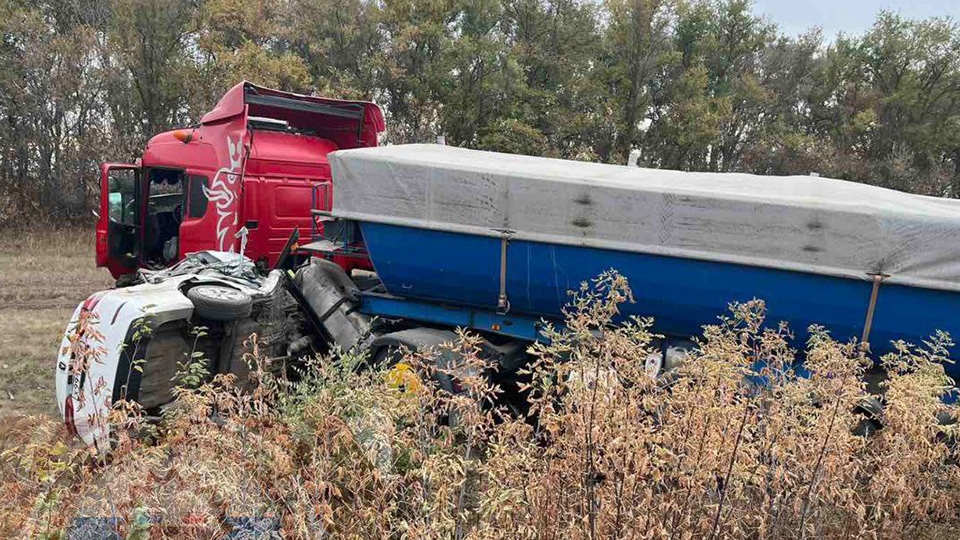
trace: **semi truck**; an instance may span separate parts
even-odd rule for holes
[[[727,310],[729,302],[765,299],[770,320],[788,322],[801,349],[810,325],[824,325],[840,340],[859,340],[877,357],[892,350],[896,339],[918,344],[938,329],[957,334],[959,323],[952,316],[960,302],[960,201],[916,196],[876,187],[814,176],[766,177],[743,174],[691,173],[493,153],[436,145],[402,145],[337,151],[327,154],[335,197],[330,208],[311,211],[324,224],[322,237],[308,246],[311,257],[291,272],[258,272],[255,262],[238,254],[196,253],[172,269],[140,273],[142,284],[96,294],[78,307],[64,337],[57,374],[58,401],[65,420],[92,445],[105,438],[105,431],[89,423],[96,410],[120,398],[138,400],[151,411],[169,403],[172,366],[190,350],[189,330],[199,325],[209,330],[199,342],[213,373],[240,370],[238,342],[249,331],[266,337],[265,353],[290,360],[334,346],[384,361],[400,349],[421,350],[455,340],[458,327],[482,336],[481,352],[500,384],[511,386],[529,360],[529,344],[543,338],[544,323],[562,324],[569,291],[610,268],[628,278],[637,302],[622,306],[621,315],[653,317],[654,331],[665,336],[650,375],[656,376],[677,363],[693,337]],[[99,362],[78,362],[77,353],[93,349],[92,340],[107,335]],[[146,321],[153,331],[134,346],[135,328]],[[99,322],[97,333],[80,323],[87,315]],[[97,388],[107,390],[99,403],[91,396]],[[369,261],[369,269],[350,263],[346,260]],[[456,380],[439,381],[455,392]],[[947,365],[948,375],[956,376],[956,365]]]
[[[298,95],[242,82],[231,88],[197,126],[160,133],[151,138],[136,163],[104,163],[101,167],[99,212],[96,227],[96,262],[120,280],[142,268],[159,269],[183,259],[186,254],[204,250],[235,252],[241,249],[264,269],[274,264],[293,230],[299,230],[305,244],[322,234],[322,225],[313,220],[312,210],[329,210],[332,201],[331,176],[327,155],[336,150],[375,146],[385,127],[382,111],[374,103]],[[367,267],[369,262],[355,258],[344,262]]]

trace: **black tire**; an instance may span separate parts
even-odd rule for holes
[[[252,307],[252,298],[247,294],[233,288],[211,284],[202,284],[189,289],[186,294],[187,298],[191,300],[194,305],[194,310],[197,315],[203,318],[216,321],[231,321],[248,317],[251,313]]]
[[[884,412],[882,402],[873,396],[868,396],[860,401],[854,408],[854,412],[862,416],[853,430],[854,435],[862,437],[868,437],[883,429],[884,425]]]

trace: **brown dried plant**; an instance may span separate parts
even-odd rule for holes
[[[869,436],[858,435],[863,401],[870,397],[862,378],[873,362],[858,344],[837,342],[825,329],[814,327],[803,349],[806,373],[799,375],[792,335],[784,325],[768,324],[761,300],[731,305],[729,314],[707,327],[682,366],[654,378],[643,366],[656,341],[650,319],[621,319],[619,306],[634,299],[624,278],[611,271],[574,292],[563,327],[548,326],[525,373],[530,415],[519,416],[502,408],[477,336],[465,332],[441,349],[405,353],[399,365],[371,366],[368,359],[346,352],[307,360],[296,383],[278,377],[259,353],[255,335],[251,340],[252,383],[239,386],[232,376],[218,376],[195,388],[178,390],[179,406],[163,418],[148,439],[128,435],[145,429],[142,414],[135,406],[116,404],[111,416],[118,445],[106,462],[64,444],[45,423],[3,440],[2,488],[16,496],[0,505],[0,525],[5,533],[22,528],[35,536],[63,531],[77,514],[122,516],[121,531],[132,535],[137,514],[153,516],[143,529],[152,538],[208,538],[226,535],[230,516],[266,516],[275,520],[278,536],[293,538],[595,539],[600,538],[952,538],[959,520],[960,484],[955,427],[945,420],[957,412],[942,399],[952,386],[944,374],[950,337],[938,333],[920,347],[899,343],[897,353],[878,360],[890,375],[883,388],[883,428]]]

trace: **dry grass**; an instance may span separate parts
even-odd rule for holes
[[[54,399],[54,359],[65,327],[77,304],[93,292],[113,285],[113,280],[105,269],[96,268],[94,260],[94,233],[92,228],[70,227],[41,232],[34,230],[5,230],[0,240],[0,417],[24,414],[53,414],[56,410]]]
[[[887,389],[886,428],[868,439],[854,434],[856,404],[867,394],[859,379],[869,362],[853,345],[833,342],[822,330],[806,345],[810,378],[797,378],[790,369],[795,357],[785,328],[764,326],[762,301],[736,306],[722,323],[707,328],[697,350],[670,380],[651,378],[642,368],[652,337],[647,320],[611,325],[619,303],[631,298],[623,279],[610,274],[579,293],[564,332],[552,332],[550,346],[536,346],[530,388],[535,417],[513,418],[491,404],[498,390],[481,377],[475,339],[465,335],[454,345],[464,362],[452,371],[466,391],[451,396],[424,377],[424,385],[379,369],[357,370],[359,359],[349,354],[309,361],[303,381],[293,385],[254,368],[255,391],[238,393],[230,376],[179,394],[183,405],[163,418],[158,431],[140,420],[135,407],[118,407],[110,417],[117,426],[115,448],[106,467],[85,451],[66,448],[50,424],[28,425],[2,441],[0,489],[11,496],[0,502],[0,534],[42,535],[61,531],[75,515],[115,515],[127,519],[120,532],[138,538],[223,538],[229,516],[274,516],[288,538],[586,539],[607,538],[953,538],[960,523],[960,474],[954,428],[939,424],[935,413],[957,411],[940,400],[947,387],[943,370],[945,337],[937,336],[924,349],[908,348],[883,360],[892,374]],[[409,354],[405,361],[424,374],[436,369],[436,353]],[[128,435],[144,429],[154,433],[152,444]],[[747,376],[766,376],[767,386],[744,384]],[[248,359],[258,367],[261,361],[255,349]]]

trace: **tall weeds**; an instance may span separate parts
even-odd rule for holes
[[[519,418],[500,407],[476,338],[465,333],[445,350],[408,353],[401,368],[362,369],[365,359],[346,353],[308,360],[296,384],[276,377],[251,340],[254,390],[241,392],[230,375],[179,393],[181,405],[162,420],[151,440],[125,437],[107,463],[85,451],[66,447],[45,425],[21,426],[18,436],[4,436],[2,480],[7,497],[0,507],[0,533],[24,529],[35,535],[64,529],[76,515],[116,515],[127,533],[147,514],[150,538],[207,538],[222,535],[231,516],[270,516],[282,536],[293,538],[443,538],[512,539],[679,538],[953,538],[960,505],[960,476],[952,426],[941,421],[956,410],[941,399],[951,386],[943,373],[950,338],[939,333],[919,347],[898,343],[898,352],[879,360],[891,375],[885,384],[883,429],[867,438],[854,433],[862,418],[857,408],[869,395],[861,380],[873,363],[855,343],[837,343],[824,328],[814,328],[805,349],[806,377],[793,371],[797,358],[787,327],[767,324],[762,301],[731,305],[729,314],[704,330],[696,348],[679,368],[655,379],[643,368],[655,340],[649,319],[620,320],[618,306],[633,299],[624,278],[610,272],[574,293],[564,328],[546,328],[546,342],[532,346],[533,362],[526,371],[530,416]],[[135,407],[119,408],[126,434],[143,424]],[[453,376],[462,390],[454,395],[431,381],[440,376]]]

